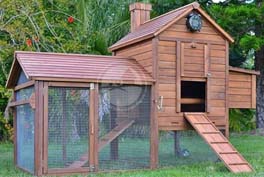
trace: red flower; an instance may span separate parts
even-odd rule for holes
[[[68,23],[73,23],[74,22],[74,18],[71,16],[69,16],[68,19]]]
[[[27,46],[30,47],[32,46],[32,40],[31,39],[27,39],[26,42]]]

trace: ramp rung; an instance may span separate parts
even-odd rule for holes
[[[218,156],[224,163],[228,169],[232,172],[236,173],[241,172],[249,172],[253,171],[253,169],[249,163],[244,159],[240,153],[236,151],[234,147],[230,144],[228,140],[219,130],[209,118],[203,113],[195,113],[197,114],[189,113],[185,113],[184,116],[193,127],[199,134],[209,145],[215,152]],[[204,124],[207,126],[198,126],[202,124]],[[205,135],[210,134],[210,137]],[[205,131],[207,130],[204,128],[206,128],[210,131]],[[235,166],[237,165],[242,165],[240,166]],[[218,139],[219,141],[216,140]],[[239,162],[238,160],[239,157]]]
[[[214,142],[210,142],[210,144],[220,144],[225,143],[225,144],[230,142],[226,141],[216,141]]]
[[[209,122],[201,122],[197,123],[193,123],[197,125],[202,124],[212,124]]]
[[[239,152],[235,151],[231,151],[227,152],[219,152],[219,154],[237,154]]]
[[[227,165],[248,165],[248,163],[244,162],[240,162],[242,163],[230,163]]]
[[[201,132],[204,134],[219,134],[221,132],[218,131],[214,131],[216,132]]]

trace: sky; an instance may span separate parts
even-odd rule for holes
[[[215,3],[224,2],[226,0],[211,0]]]

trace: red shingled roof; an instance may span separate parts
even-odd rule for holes
[[[17,71],[19,65],[22,69],[27,77],[34,80],[45,80],[68,81],[66,80],[75,81],[92,82],[125,83],[149,84],[154,81],[150,74],[140,65],[133,59],[121,57],[113,56],[100,56],[94,55],[72,54],[44,53],[46,52],[16,52],[15,55],[16,56],[11,70],[9,78],[7,82],[7,87],[10,88],[14,87],[15,82],[14,76]]]
[[[214,26],[231,42],[233,42],[233,41],[232,37],[227,34],[222,28],[203,11],[200,6],[198,2],[194,2],[192,3],[174,10],[162,15],[145,22],[145,23],[138,27],[135,31],[128,34],[121,39],[110,47],[109,48],[110,51],[113,51],[119,48],[138,42],[156,36],[161,32],[168,27],[172,24],[184,17],[194,9],[201,13],[210,23]]]

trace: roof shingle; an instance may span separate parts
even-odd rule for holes
[[[17,60],[16,65],[20,65],[27,77],[31,79],[42,80],[56,78],[57,81],[61,79],[79,80],[83,80],[85,82],[93,81],[94,82],[111,82],[115,81],[119,83],[148,83],[153,82],[153,78],[151,76],[142,66],[138,64],[136,60],[128,58],[113,56],[100,56],[94,55],[72,54],[44,53],[46,52],[16,52],[16,56],[15,60]],[[7,83],[7,87],[13,86],[10,80],[13,72],[11,70],[10,75]]]

